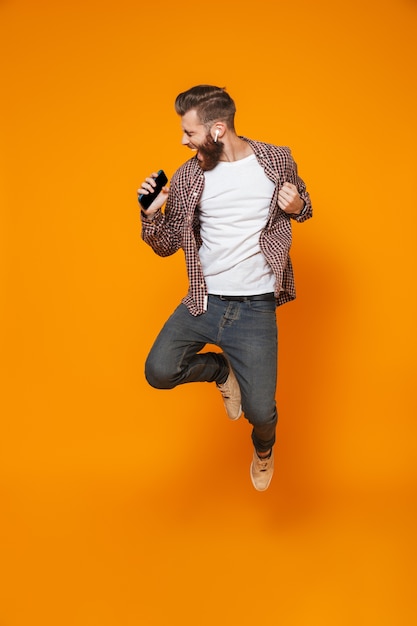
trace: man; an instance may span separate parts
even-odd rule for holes
[[[295,298],[294,280],[289,252],[291,244],[291,220],[302,222],[312,216],[310,199],[289,149],[255,141],[236,134],[234,123],[235,103],[223,88],[200,84],[179,95],[174,105],[182,123],[182,143],[197,153],[174,173],[169,189],[164,187],[147,209],[142,211],[142,237],[159,256],[168,256],[183,248],[189,279],[189,291],[163,327],[148,356],[145,371],[148,382],[156,388],[167,389],[189,382],[214,382],[222,395],[229,419],[236,420],[243,413],[252,426],[253,456],[249,474],[256,490],[268,489],[274,469],[274,451],[277,411],[275,400],[277,373],[277,340],[276,307]],[[152,194],[157,174],[153,173],[141,185],[138,194]],[[218,345],[224,352],[200,352],[206,344]],[[165,212],[160,210],[166,201]]]

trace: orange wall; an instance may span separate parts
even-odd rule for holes
[[[413,0],[356,0],[340,4],[322,0],[194,3],[79,0],[4,0],[0,2],[0,49],[2,72],[0,167],[1,237],[2,418],[0,491],[3,580],[0,586],[0,622],[2,626],[250,625],[263,615],[272,625],[407,625],[415,621],[416,529],[415,284],[416,202],[415,198],[416,4]],[[180,125],[172,107],[176,93],[202,81],[226,86],[238,104],[237,131],[253,138],[291,146],[314,203],[315,219],[295,227],[293,254],[299,298],[279,311],[280,339],[279,424],[276,475],[268,493],[256,493],[249,482],[250,430],[246,422],[228,423],[217,392],[208,384],[159,393],[146,385],[142,365],[156,333],[187,287],[182,255],[160,260],[141,242],[135,191],[144,176],[162,166],[170,175],[190,155],[180,144]]]

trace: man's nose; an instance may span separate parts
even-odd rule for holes
[[[189,137],[184,133],[182,137],[181,143],[183,144],[181,145],[188,145],[189,143]]]

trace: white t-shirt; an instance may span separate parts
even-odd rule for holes
[[[267,176],[253,154],[243,159],[232,162],[219,162],[213,170],[205,172],[205,185],[200,201],[200,217],[202,244],[199,251],[203,272],[209,293],[220,295],[255,295],[274,291],[275,280],[272,271],[260,249],[259,236],[266,224],[271,200],[274,190],[274,184]]]

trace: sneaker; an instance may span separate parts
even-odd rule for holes
[[[267,489],[271,481],[274,470],[274,452],[272,448],[269,458],[260,458],[254,449],[253,458],[250,468],[250,472],[252,483],[256,490],[263,491]]]
[[[227,360],[229,367],[229,376],[223,384],[218,384],[217,386],[222,395],[226,411],[229,418],[234,421],[238,419],[242,413],[240,388],[237,380],[228,360]]]

